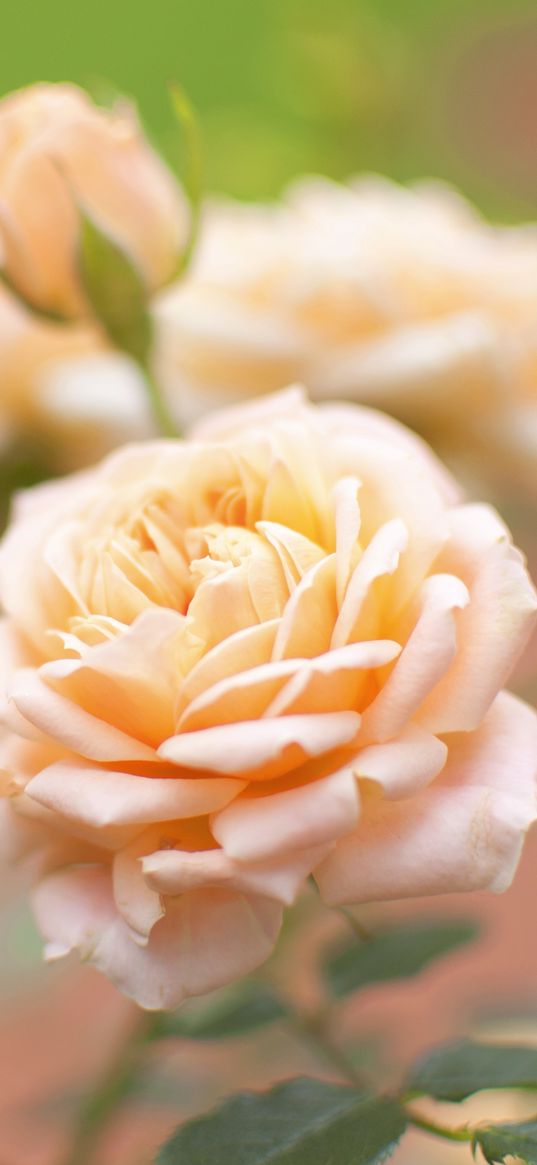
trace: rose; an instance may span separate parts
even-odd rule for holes
[[[111,111],[96,108],[85,93],[74,86],[40,84],[10,95],[0,102],[0,229],[4,268],[22,296],[45,310],[75,315],[85,310],[85,298],[78,274],[76,257],[81,206],[128,254],[144,276],[150,291],[160,287],[173,276],[185,231],[184,208],[180,192],[168,170],[143,137],[134,110],[124,102]]]
[[[380,178],[359,178],[345,187],[312,177],[293,185],[279,205],[260,207],[216,201],[207,207],[199,252],[187,282],[163,295],[157,310],[159,333],[158,373],[179,413],[187,420],[216,403],[278,388],[294,379],[302,380],[316,399],[346,398],[383,408],[416,427],[444,451],[469,452],[493,476],[513,477],[534,492],[537,487],[537,236],[535,227],[505,228],[488,226],[458,194],[436,183],[405,189]]]
[[[309,407],[296,389],[206,421],[193,440],[158,442],[124,448],[92,471],[24,494],[0,552],[6,733],[2,744],[4,853],[11,859],[34,850],[35,912],[52,958],[75,948],[147,1008],[168,1007],[243,974],[265,959],[276,940],[283,904],[291,902],[311,871],[328,903],[348,903],[509,885],[526,829],[535,816],[537,715],[501,688],[532,627],[537,601],[521,560],[497,514],[486,506],[460,504],[454,482],[416,437],[381,415],[351,406]]]
[[[82,323],[68,327],[47,322],[29,313],[6,292],[0,289],[0,413],[5,454],[9,459],[11,447],[25,441],[32,450],[37,449],[46,464],[60,470],[71,470],[94,461],[122,441],[146,436],[152,429],[144,383],[133,362],[120,353],[106,351],[103,340],[92,326]]]

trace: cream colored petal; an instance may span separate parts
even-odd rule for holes
[[[273,620],[242,629],[228,636],[213,647],[191,669],[182,682],[179,691],[176,712],[178,718],[187,705],[203,694],[207,689],[240,672],[261,666],[270,660],[276,634],[280,620]]]
[[[90,760],[113,762],[119,760],[155,760],[155,751],[146,745],[92,715],[55,691],[43,680],[38,672],[30,669],[20,669],[14,677],[9,694],[18,712],[43,733]]]
[[[499,689],[503,686],[528,639],[537,617],[537,595],[527,573],[522,555],[512,545],[509,533],[493,509],[483,505],[467,505],[454,510],[451,519],[453,534],[438,563],[440,569],[450,570],[459,575],[469,588],[470,602],[458,617],[458,650],[446,674],[419,711],[419,719],[423,726],[437,733],[474,729],[478,726]]]
[[[230,724],[175,736],[163,744],[158,751],[159,756],[179,766],[240,777],[247,773],[252,778],[271,779],[299,765],[308,757],[316,757],[349,743],[357,733],[361,718],[354,712],[337,712],[310,716],[293,716]]]
[[[123,919],[118,916],[112,893],[110,873],[106,868],[88,867],[57,872],[41,883],[34,895],[34,907],[40,929],[56,956],[75,950],[107,975],[121,991],[143,1007],[152,1010],[177,1007],[187,996],[204,994],[249,973],[269,956],[276,940],[282,917],[281,905],[261,896],[249,896],[220,888],[194,891],[180,896],[167,910],[166,916],[153,927],[147,946],[137,944]]]
[[[358,777],[377,782],[381,787],[386,798],[397,799],[413,796],[432,781],[442,770],[446,762],[448,751],[447,744],[412,723],[394,739],[384,744],[369,745],[359,752],[354,767],[354,771]]]
[[[305,657],[312,658],[328,650],[337,613],[336,592],[336,556],[330,555],[306,573],[287,602],[276,638],[273,651],[273,659]]]
[[[379,529],[368,544],[347,585],[346,592],[335,623],[331,643],[332,648],[338,648],[347,643],[369,638],[382,630],[382,619],[387,617],[382,609],[384,604],[389,608],[389,595],[377,595],[377,581],[395,573],[399,566],[401,555],[408,545],[408,535],[405,525],[400,519],[395,518]]]
[[[264,713],[267,717],[348,710],[357,710],[366,694],[370,677],[369,673],[392,662],[400,652],[399,644],[385,640],[346,645],[310,660],[288,661],[299,665]]]
[[[258,861],[321,845],[329,845],[353,830],[358,818],[359,796],[355,777],[350,766],[314,782],[266,796],[242,797],[233,804],[212,817],[212,832],[228,855],[238,861]]]
[[[109,825],[130,825],[194,817],[212,812],[224,806],[244,789],[244,782],[223,777],[183,779],[175,777],[172,770],[163,766],[167,775],[146,777],[96,767],[74,760],[58,762],[39,772],[26,787],[26,795],[48,808],[72,820],[84,822],[97,828]]]
[[[336,592],[338,609],[341,609],[348,583],[361,552],[358,542],[361,524],[359,501],[360,482],[355,477],[346,477],[337,482],[333,492],[334,497],[336,535]]]
[[[381,691],[363,716],[361,738],[365,742],[382,742],[398,734],[446,672],[457,650],[457,629],[455,613],[464,608],[470,600],[467,589],[460,579],[450,575],[434,575],[426,580],[416,601],[408,612],[411,628],[403,649]],[[400,638],[403,628],[392,628],[395,638]]]
[[[383,799],[380,795],[364,797],[362,816],[354,833],[342,840],[315,873],[323,897],[328,903],[361,902],[466,891],[487,888],[500,892],[509,886],[520,855],[525,831],[537,816],[537,715],[533,710],[504,692],[495,700],[483,724],[475,733],[460,733],[449,739],[449,759],[440,777],[417,796],[398,801]]]
[[[281,856],[272,861],[254,859],[250,862],[235,861],[220,849],[197,852],[189,852],[174,850],[164,850],[149,854],[142,862],[143,874],[148,886],[157,893],[174,896],[198,888],[220,886],[242,892],[265,895],[286,905],[293,903],[306,878],[327,853],[330,846],[322,845]]]

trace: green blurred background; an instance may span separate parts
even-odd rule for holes
[[[488,212],[500,218],[537,217],[537,4],[512,0],[193,0],[40,0],[4,0],[2,11],[2,59],[0,86],[3,92],[38,79],[75,80],[97,90],[104,80],[138,98],[147,127],[170,158],[178,153],[167,99],[166,81],[179,80],[199,110],[205,136],[207,187],[247,197],[273,196],[293,174],[315,170],[340,178],[358,170],[378,170],[403,180],[432,175],[452,179]]]

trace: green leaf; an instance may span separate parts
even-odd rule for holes
[[[473,1141],[474,1152],[478,1144],[486,1160],[491,1164],[504,1162],[507,1157],[519,1158],[528,1165],[537,1165],[537,1116],[527,1122],[504,1124],[477,1129],[474,1134]]]
[[[134,357],[142,365],[147,365],[151,344],[151,321],[147,308],[148,290],[141,274],[131,259],[118,243],[111,238],[83,208],[79,207],[80,219],[79,266],[81,280],[90,305],[114,346]]]
[[[537,1089],[537,1050],[526,1046],[477,1044],[467,1040],[461,1040],[437,1048],[427,1055],[414,1067],[406,1084],[406,1091],[412,1094],[425,1094],[439,1100],[458,1102],[479,1091],[502,1088]]]
[[[378,1165],[392,1153],[406,1126],[405,1114],[394,1100],[361,1096],[352,1089],[314,1079],[298,1078],[278,1085],[266,1093],[243,1093],[229,1099],[218,1109],[180,1127],[159,1153],[156,1165],[295,1165]]]
[[[353,942],[328,959],[324,966],[324,973],[327,984],[333,995],[340,997],[371,984],[410,977],[418,973],[434,960],[453,951],[471,941],[478,935],[478,929],[475,923],[469,920],[452,920],[441,923],[426,920],[376,933],[367,941]]]
[[[193,1012],[183,1009],[175,1013],[159,1013],[156,1035],[160,1037],[181,1037],[196,1040],[217,1040],[242,1035],[282,1019],[288,1014],[285,1007],[278,997],[268,986],[254,981],[241,984],[240,989],[227,990],[201,1009],[198,1004]]]

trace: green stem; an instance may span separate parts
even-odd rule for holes
[[[406,1109],[406,1114],[410,1124],[419,1129],[441,1138],[456,1142],[471,1142],[473,1134],[471,1130],[466,1126],[462,1126],[457,1128],[451,1128],[446,1126],[442,1126],[417,1115]]]
[[[139,361],[139,367],[144,379],[148,399],[157,425],[162,435],[171,438],[181,437],[181,432],[168,407],[161,391],[148,367]]]
[[[341,1047],[333,1038],[327,1026],[325,1016],[321,1012],[310,1015],[296,1012],[292,1016],[292,1023],[295,1030],[300,1037],[307,1040],[321,1054],[322,1058],[334,1068],[341,1077],[359,1091],[362,1091],[368,1087],[368,1083],[360,1075]]]
[[[90,1165],[107,1124],[113,1114],[130,1093],[140,1067],[140,1055],[151,1036],[157,1018],[149,1013],[140,1011],[137,1024],[108,1068],[104,1077],[97,1089],[82,1104],[79,1114],[73,1141],[63,1165]]]

